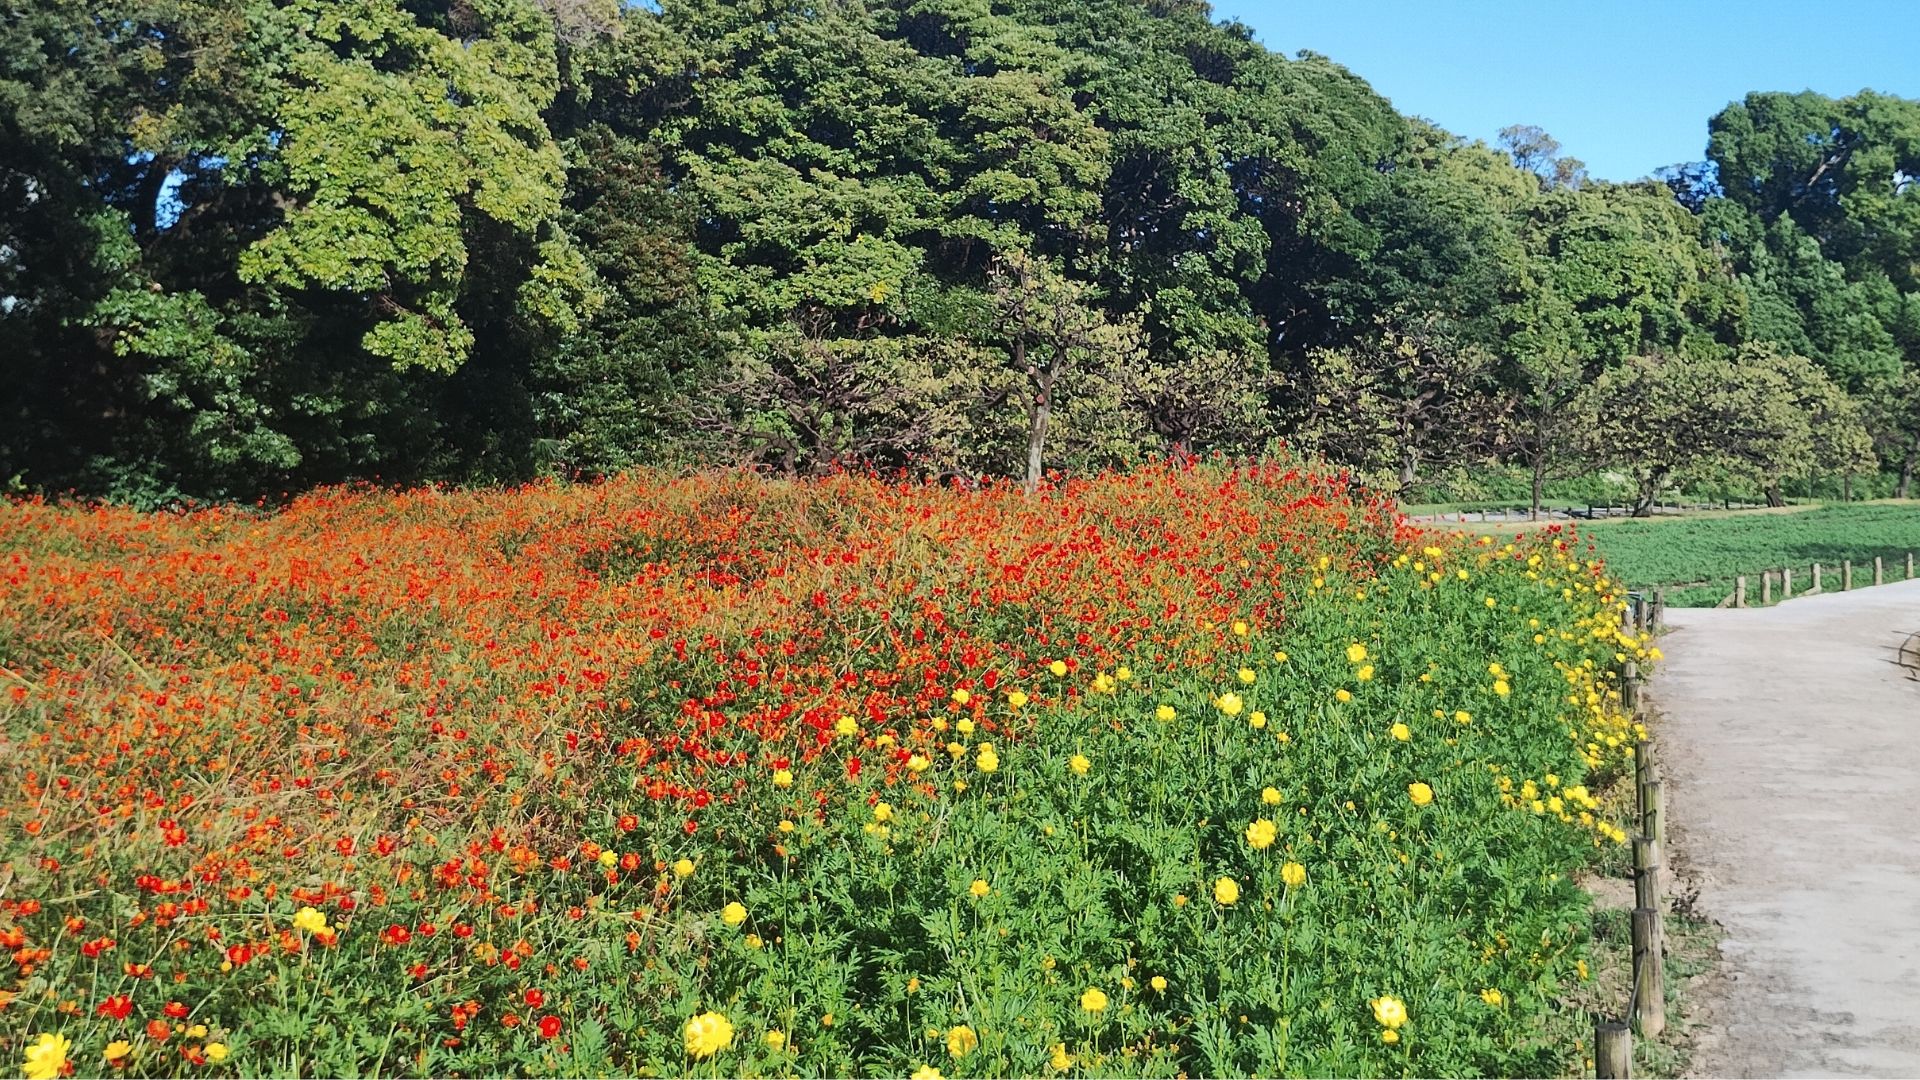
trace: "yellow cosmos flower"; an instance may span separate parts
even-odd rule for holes
[[[1249,635],[1250,629],[1247,623],[1243,621],[1235,621],[1232,625],[1232,631],[1236,636],[1245,637]]]
[[[1283,864],[1281,874],[1284,884],[1291,888],[1298,888],[1304,885],[1307,878],[1306,868],[1301,863],[1289,861]]]
[[[1497,695],[1504,698],[1510,695],[1511,691],[1511,687],[1508,681],[1504,679],[1500,679],[1495,682],[1493,689]]]
[[[1054,1070],[1063,1072],[1072,1067],[1074,1058],[1066,1051],[1065,1043],[1056,1043],[1050,1048],[1049,1067]]]
[[[1342,704],[1352,701],[1352,694],[1343,687],[1335,691],[1335,699]]]
[[[204,1024],[194,1024],[187,1028],[184,1033],[185,1037],[189,1039],[204,1039],[208,1032],[208,1030]]]
[[[738,927],[746,921],[748,913],[744,905],[736,901],[728,903],[722,910],[721,919],[727,926]]]
[[[1375,1019],[1381,1026],[1391,1030],[1397,1029],[1407,1022],[1408,1016],[1404,1002],[1394,996],[1383,996],[1370,1002]]]
[[[1389,1046],[1400,1042],[1400,1035],[1398,1031],[1393,1029],[1384,1029],[1381,1033],[1381,1041]]]
[[[1275,823],[1269,819],[1261,818],[1250,824],[1245,831],[1245,836],[1249,845],[1256,849],[1266,849],[1274,843],[1277,836],[1277,829]]]
[[[317,934],[325,932],[329,929],[327,917],[315,908],[308,906],[298,910],[292,920],[294,927],[308,934]]]
[[[734,1035],[734,1028],[729,1019],[720,1013],[710,1011],[693,1017],[686,1023],[683,1033],[686,1052],[691,1058],[702,1059],[709,1058],[730,1046]]]
[[[1242,711],[1243,705],[1242,699],[1237,694],[1230,693],[1219,696],[1216,700],[1216,707],[1224,714],[1228,716],[1237,716]]]
[[[1085,775],[1089,772],[1091,765],[1090,760],[1081,754],[1074,754],[1069,761],[1069,768],[1077,775]]]
[[[1372,680],[1375,674],[1375,669],[1373,665],[1369,664],[1365,664],[1358,669],[1355,674],[1356,679],[1363,682]]]
[[[1235,905],[1240,897],[1240,888],[1234,879],[1227,877],[1221,877],[1214,884],[1213,894],[1216,902],[1224,906]]]
[[[1162,704],[1155,709],[1155,719],[1165,722],[1175,720],[1176,713],[1173,707],[1166,704]]]
[[[1092,688],[1098,693],[1112,693],[1117,685],[1114,679],[1106,673],[1098,673],[1092,683]]]
[[[773,775],[773,785],[779,788],[790,788],[793,782],[793,773],[788,769],[776,769]]]
[[[1500,990],[1488,987],[1480,992],[1481,999],[1490,1006],[1498,1007],[1504,1003],[1504,996]]]
[[[793,821],[786,819],[782,819],[778,824],[779,831],[783,833],[792,833],[797,828]]]
[[[1262,802],[1267,805],[1279,805],[1282,801],[1282,793],[1276,788],[1269,786],[1262,790],[1261,795]]]
[[[763,1038],[765,1045],[774,1052],[778,1052],[785,1048],[787,1040],[785,1033],[777,1029],[773,1029],[766,1032]]]
[[[128,1040],[115,1040],[107,1044],[103,1053],[104,1060],[111,1064],[119,1062],[132,1054],[133,1046]]]
[[[1249,722],[1250,726],[1257,730],[1265,727],[1267,723],[1267,717],[1263,711],[1255,710],[1249,716]]]
[[[54,1080],[59,1077],[67,1063],[67,1055],[71,1045],[70,1040],[63,1035],[52,1033],[42,1033],[25,1051],[25,1060],[21,1067],[23,1075],[30,1080]]]
[[[1121,681],[1128,681],[1132,679],[1133,674],[1128,666],[1121,666],[1115,670],[1115,677]]]
[[[743,940],[749,948],[758,949],[764,946],[764,941],[758,934],[748,933]]]
[[[842,715],[835,722],[835,732],[841,736],[853,736],[857,730],[857,724],[853,717],[846,715]]]
[[[1407,724],[1397,722],[1391,726],[1390,733],[1395,740],[1404,741],[1409,741],[1411,738],[1411,731]]]
[[[894,809],[889,802],[879,802],[873,808],[873,815],[876,822],[885,823],[893,819]]]
[[[210,1063],[217,1063],[224,1061],[229,1056],[230,1050],[225,1044],[214,1042],[205,1044],[202,1052]]]
[[[695,865],[693,861],[687,858],[681,858],[674,863],[672,869],[677,876],[684,878],[693,874],[695,870]]]
[[[943,1080],[943,1074],[937,1069],[930,1065],[923,1065],[911,1075],[910,1080]]]
[[[981,748],[976,757],[976,765],[981,772],[990,773],[997,771],[1000,761],[996,752],[990,746]]]
[[[954,1027],[947,1032],[945,1042],[950,1055],[956,1059],[963,1058],[972,1052],[979,1044],[978,1036],[970,1026],[960,1025]]]
[[[955,725],[956,730],[963,735],[970,735],[976,730],[976,726],[971,719],[961,719]]]
[[[969,691],[965,689],[955,689],[951,695],[951,699],[955,704],[964,706],[971,701],[971,695]]]
[[[617,853],[609,849],[602,851],[596,860],[601,867],[605,869],[612,869],[618,864],[619,858]]]
[[[1349,663],[1358,664],[1368,659],[1368,650],[1363,644],[1353,643],[1346,648],[1346,657]]]
[[[1165,977],[1156,975],[1151,979],[1149,984],[1154,991],[1158,993],[1164,993],[1168,986],[1168,982]]]
[[[1083,992],[1080,998],[1080,1007],[1088,1013],[1097,1014],[1103,1011],[1108,1007],[1109,1001],[1108,997],[1101,989],[1090,987]]]
[[[1068,666],[1063,660],[1055,660],[1050,663],[1048,667],[1049,671],[1056,677],[1064,677],[1068,671]]]
[[[990,894],[991,890],[990,884],[985,879],[975,879],[969,887],[970,893],[977,898],[983,898]]]
[[[1007,701],[1010,707],[1017,709],[1021,708],[1031,700],[1026,693],[1018,690],[1013,690],[1007,696]]]
[[[1257,677],[1255,673],[1252,669],[1243,667],[1238,670],[1237,675],[1240,682],[1244,684],[1251,684],[1255,682]]]
[[[1454,712],[1453,717],[1457,723],[1464,725],[1472,723],[1472,715],[1468,712],[1464,710],[1458,710]]]
[[[925,772],[931,765],[931,759],[923,754],[916,753],[911,755],[907,763],[908,769],[916,774]]]
[[[1434,797],[1433,789],[1427,784],[1423,782],[1416,782],[1408,784],[1408,793],[1413,803],[1417,806],[1425,806],[1431,803]]]

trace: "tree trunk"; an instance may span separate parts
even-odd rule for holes
[[[1914,440],[1909,446],[1903,460],[1896,494],[1898,498],[1905,499],[1911,497],[1916,464],[1920,459],[1920,435],[1916,435]]]
[[[1842,501],[1847,502],[1851,502],[1853,498],[1852,487],[1852,478],[1849,472],[1843,476],[1842,487]]]
[[[1657,473],[1640,482],[1631,516],[1638,518],[1651,516],[1652,508],[1664,478],[1664,473]]]
[[[1035,395],[1029,434],[1028,445],[1026,487],[1029,492],[1036,490],[1042,476],[1043,446],[1050,417],[1050,397],[1044,390]]]
[[[1537,522],[1540,518],[1546,458],[1544,453],[1535,453],[1532,463],[1530,519]]]
[[[1780,485],[1776,482],[1765,485],[1764,492],[1767,505],[1774,508],[1784,507],[1785,503]]]

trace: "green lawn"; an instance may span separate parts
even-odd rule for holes
[[[1907,551],[1920,552],[1920,500],[1832,505],[1793,513],[1750,512],[1659,520],[1614,520],[1582,525],[1581,532],[1592,540],[1615,574],[1634,588],[1668,586],[1668,603],[1677,606],[1714,605],[1731,592],[1736,574],[1749,576],[1749,602],[1759,603],[1761,571],[1793,568],[1796,594],[1811,586],[1811,563],[1822,563],[1825,589],[1841,587],[1840,565],[1844,559],[1854,562],[1854,585],[1871,584],[1873,557],[1883,557],[1888,581],[1904,578]]]

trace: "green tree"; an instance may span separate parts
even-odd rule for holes
[[[105,8],[51,2],[0,30],[7,169],[0,246],[21,254],[3,319],[23,358],[0,403],[10,425],[0,455],[44,484],[72,483],[164,498],[168,493],[244,494],[411,461],[444,466],[442,444],[459,421],[439,414],[481,326],[527,338],[570,330],[598,296],[585,260],[557,224],[564,162],[540,115],[558,86],[551,18],[524,0],[407,7],[390,1],[203,4],[133,0]]]

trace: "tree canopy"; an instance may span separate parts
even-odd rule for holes
[[[1888,468],[1910,482],[1920,449],[1920,106],[1891,96],[1754,93],[1710,120],[1706,159],[1634,185],[1596,181],[1541,128],[1516,123],[1491,148],[1398,113],[1357,75],[1319,55],[1279,56],[1190,0],[824,0],[667,0],[631,7],[604,0],[107,0],[41,0],[0,26],[0,476],[16,486],[147,501],[259,497],[339,479],[509,481],[549,472],[588,476],[638,464],[732,462],[799,471],[871,466],[974,479],[1104,467],[1164,454],[1254,452],[1279,439],[1394,487],[1436,470],[1499,460],[1546,477],[1579,468],[1643,469],[1647,454],[1606,453],[1584,436],[1604,389],[1612,417],[1641,394],[1653,428],[1672,427],[1659,395],[1719,377],[1806,415],[1849,419],[1816,457],[1835,470]],[[1717,463],[1776,485],[1780,473],[1722,439]]]

